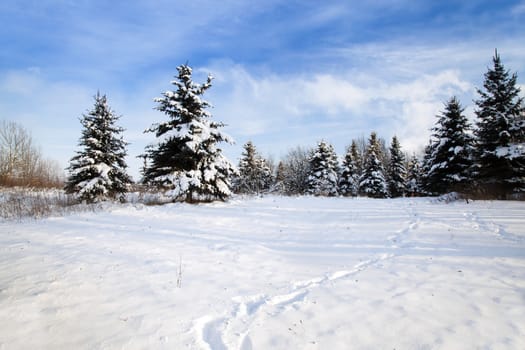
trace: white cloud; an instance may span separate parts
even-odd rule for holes
[[[322,138],[337,144],[341,153],[354,137],[365,135],[374,130],[387,139],[396,134],[409,150],[417,150],[425,145],[428,140],[429,130],[435,122],[435,116],[443,107],[443,103],[454,95],[461,96],[472,92],[472,85],[461,78],[459,72],[449,70],[410,79],[400,82],[381,81],[379,77],[370,72],[363,73],[358,82],[354,82],[346,75],[337,76],[325,73],[311,76],[281,76],[270,73],[259,76],[240,65],[223,66],[210,68],[219,72],[212,101],[215,105],[214,115],[228,123],[233,135],[242,143],[250,139],[256,139],[269,146],[268,152],[278,154],[283,145],[295,140],[297,145],[306,140],[311,143]],[[273,144],[267,140],[274,139]]]

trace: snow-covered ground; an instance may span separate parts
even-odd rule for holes
[[[426,198],[389,200],[299,197],[264,197],[232,200],[228,202],[199,205],[173,204],[161,206],[128,205],[111,207],[109,211],[80,213],[37,221],[0,222],[0,349],[405,349],[525,349],[525,203],[509,201],[440,202]]]

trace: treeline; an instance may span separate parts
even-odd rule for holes
[[[239,173],[233,178],[233,188],[236,193],[249,194],[258,194],[268,192],[288,195],[345,196],[356,196],[361,195],[377,198],[396,197],[406,195],[416,195],[421,193],[420,186],[419,166],[412,166],[410,162],[405,161],[407,157],[402,153],[398,139],[394,137],[389,148],[385,148],[385,141],[372,132],[368,140],[360,139],[353,140],[341,162],[332,145],[324,141],[319,142],[317,147],[308,149],[300,147],[290,150],[276,166],[271,160],[266,160],[259,154],[251,141],[247,142],[244,146],[244,151],[238,167]],[[414,177],[412,172],[417,173],[417,181],[410,181]]]
[[[354,140],[340,160],[331,145],[323,140],[313,149],[297,148],[292,150],[277,164],[261,158],[252,142],[245,143],[243,154],[237,170],[223,155],[219,144],[224,142],[231,143],[231,138],[220,130],[224,125],[220,122],[214,121],[208,109],[210,104],[201,97],[212,85],[211,75],[202,85],[192,81],[192,70],[187,64],[177,67],[178,75],[172,83],[176,89],[164,93],[155,100],[158,104],[156,108],[166,119],[150,126],[145,132],[154,134],[155,139],[140,157],[144,160],[140,184],[151,191],[160,192],[172,200],[192,202],[201,201],[224,200],[234,192],[241,193],[275,192],[285,194],[308,194],[322,196],[366,196],[378,198],[424,195],[433,195],[455,191],[486,198],[520,198],[525,190],[525,116],[523,98],[519,96],[516,74],[510,74],[503,66],[497,51],[493,58],[493,67],[486,72],[483,88],[478,90],[479,98],[475,103],[477,120],[474,126],[470,125],[457,98],[452,96],[438,117],[423,157],[407,156],[402,152],[399,140],[395,136],[388,145],[373,131],[367,140]],[[105,95],[96,94],[94,108],[81,118],[83,128],[78,152],[70,161],[65,189],[80,200],[88,202],[122,198],[131,186],[131,179],[127,174],[125,160],[127,143],[122,138],[123,129],[116,124],[119,118],[109,106]]]

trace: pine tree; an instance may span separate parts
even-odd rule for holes
[[[336,154],[332,146],[323,141],[318,144],[318,146],[310,158],[310,171],[308,179],[308,188],[307,193],[315,195],[330,196],[334,196],[338,194],[338,163]]]
[[[127,191],[128,186],[131,182],[131,178],[126,173],[127,166],[125,160],[127,143],[119,135],[125,130],[115,124],[119,119],[107,104],[107,97],[97,92],[93,109],[83,116],[80,121],[83,127],[82,133],[79,144],[81,148],[71,160],[68,168],[69,174],[65,187],[65,192],[75,194],[79,200],[90,202],[96,202],[101,200],[121,198]]]
[[[388,197],[388,192],[384,169],[381,159],[383,158],[380,152],[380,145],[375,132],[372,132],[370,137],[368,146],[364,161],[363,173],[362,173],[360,181],[360,191],[368,197],[379,198],[384,198]]]
[[[407,172],[405,166],[405,159],[403,154],[401,151],[401,147],[399,141],[395,135],[392,140],[391,146],[389,150],[390,154],[390,161],[388,171],[388,186],[391,197],[399,197],[404,195],[406,191],[406,182]]]
[[[471,176],[473,144],[473,140],[470,134],[470,125],[467,119],[463,114],[464,110],[456,97],[452,97],[445,105],[445,109],[437,118],[436,126],[432,129],[433,133],[432,135],[433,139],[432,151],[427,159],[426,188],[430,193],[441,194],[453,191],[464,191],[466,187],[471,181]]]
[[[356,141],[352,141],[352,143],[345,156],[343,163],[342,171],[339,182],[339,191],[341,195],[346,196],[357,196],[359,191],[360,164]]]
[[[241,193],[258,194],[269,190],[273,181],[272,177],[272,173],[265,159],[260,156],[252,142],[248,141],[244,146],[244,150],[238,168],[239,174],[236,176],[234,185],[236,192]]]
[[[475,173],[477,181],[481,191],[487,191],[492,195],[504,197],[508,194],[525,191],[525,124],[523,98],[519,96],[520,90],[517,84],[517,74],[510,75],[501,62],[500,57],[496,50],[493,60],[493,68],[488,70],[484,77],[484,90],[478,89],[480,99],[475,102],[478,108],[475,113],[478,117],[476,135],[477,139]]]
[[[165,92],[162,97],[155,99],[159,104],[157,109],[167,115],[168,120],[159,124],[152,125],[146,132],[153,132],[157,138],[157,143],[147,147],[146,152],[149,162],[144,172],[144,182],[158,186],[175,200],[183,199],[189,202],[201,200],[225,199],[231,194],[230,183],[230,178],[235,171],[233,165],[223,156],[222,150],[216,146],[221,142],[233,142],[228,136],[219,130],[224,124],[211,120],[211,114],[207,109],[211,105],[200,97],[211,87],[212,76],[209,76],[205,84],[197,84],[192,81],[192,70],[187,64],[177,67],[179,77],[171,83],[176,86],[178,90]]]
[[[422,190],[421,182],[422,174],[421,166],[419,161],[415,154],[414,154],[408,163],[407,172],[406,194],[411,197],[417,196],[421,194]]]

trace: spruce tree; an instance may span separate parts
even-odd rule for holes
[[[388,197],[388,191],[383,164],[381,160],[383,157],[380,153],[381,146],[380,145],[375,132],[372,132],[369,141],[364,161],[363,172],[360,179],[360,190],[365,196],[376,198],[384,198]]]
[[[485,90],[477,89],[481,99],[475,101],[477,107],[476,114],[478,119],[477,123],[476,138],[476,156],[475,173],[480,191],[503,198],[509,194],[525,191],[525,124],[523,98],[519,96],[520,90],[517,84],[517,77],[515,73],[511,75],[504,67],[496,50],[493,60],[493,67],[485,73],[483,86]]]
[[[420,162],[416,155],[414,154],[408,163],[407,172],[406,195],[412,197],[417,196],[421,194],[422,190],[421,182],[422,176],[422,172]]]
[[[324,141],[320,142],[310,158],[310,172],[308,178],[308,185],[307,193],[315,195],[330,196],[334,196],[338,194],[338,163],[336,154],[332,146]]]
[[[144,173],[144,183],[155,185],[162,189],[175,200],[185,200],[189,202],[204,200],[225,199],[231,194],[230,183],[230,178],[235,172],[235,168],[223,155],[221,149],[217,147],[220,142],[233,142],[228,136],[219,130],[224,125],[211,119],[211,114],[207,109],[211,105],[200,97],[211,87],[212,76],[208,76],[206,83],[197,84],[192,81],[192,69],[187,64],[177,67],[179,77],[171,83],[177,87],[177,91],[166,91],[161,97],[154,100],[159,103],[157,109],[167,115],[168,120],[158,124],[154,124],[145,131],[155,133],[157,143],[147,147],[146,152],[149,161]]]
[[[65,192],[75,194],[79,200],[91,203],[107,199],[122,199],[127,190],[131,180],[126,171],[127,166],[125,160],[127,143],[123,139],[121,135],[124,129],[116,125],[119,118],[111,109],[107,102],[107,97],[97,92],[95,98],[94,108],[83,115],[80,121],[83,127],[82,133],[79,143],[80,149],[70,161],[68,169],[69,173],[65,187]]]
[[[347,152],[343,161],[342,171],[339,182],[339,191],[341,195],[346,196],[357,196],[359,191],[360,165],[356,141],[352,141],[351,145]]]
[[[251,141],[248,141],[244,146],[244,150],[238,166],[238,174],[235,178],[234,185],[236,192],[241,193],[256,194],[267,191],[269,190],[272,183],[272,174],[270,168],[264,158],[259,155],[255,147]]]
[[[473,145],[473,140],[470,134],[470,125],[467,119],[463,114],[464,110],[456,97],[452,97],[445,105],[445,109],[437,118],[436,126],[432,130],[433,144],[428,159],[426,179],[427,183],[427,190],[431,193],[438,194],[442,194],[453,191],[464,191],[467,186],[471,181],[471,176]]]
[[[389,192],[391,197],[399,197],[404,195],[406,191],[406,180],[407,172],[405,166],[405,159],[403,154],[401,151],[401,147],[399,142],[396,136],[394,136],[389,150],[390,154],[390,161],[388,171],[388,184]]]

